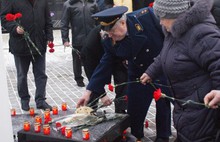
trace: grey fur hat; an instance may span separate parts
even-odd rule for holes
[[[160,18],[173,19],[177,18],[180,14],[184,13],[186,10],[190,8],[190,0],[155,0],[153,7],[155,15],[159,17]]]

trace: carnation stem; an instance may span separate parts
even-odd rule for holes
[[[141,80],[138,80],[134,81],[124,82],[119,84],[115,84],[114,88],[118,87],[119,86],[130,84],[135,83],[139,83],[140,81]]]
[[[33,61],[35,61],[35,59],[33,55],[32,51],[30,47],[30,45],[26,38],[25,39],[25,40],[29,49],[30,52],[32,57]]]
[[[75,48],[71,47],[73,46],[68,46],[71,48],[72,48],[72,50],[80,57],[78,58],[82,57],[80,55],[80,51]]]
[[[170,99],[174,101],[177,101],[183,103],[182,105],[185,106],[183,105],[189,104],[193,104],[197,105],[206,106],[206,107],[208,106],[203,103],[196,102],[192,100],[189,100],[185,101],[180,99],[176,99],[176,98],[165,95],[161,95],[164,97]]]
[[[104,93],[98,97],[88,104],[86,105],[89,106],[93,103],[106,95],[106,92]]]
[[[30,37],[28,32],[25,31],[24,34],[25,39],[27,39],[31,44],[33,48],[37,51],[40,56],[42,56],[41,52],[39,50],[33,42]],[[30,46],[30,44],[27,45]]]

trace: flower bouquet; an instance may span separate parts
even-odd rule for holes
[[[22,16],[22,14],[20,13],[13,14],[9,13],[7,14],[6,14],[5,18],[7,21],[12,22],[12,21],[16,22],[17,26],[18,26],[24,30],[24,33],[23,36],[26,42],[30,52],[33,59],[34,60],[35,60],[32,52],[31,48],[34,48],[37,52],[38,54],[42,56],[41,52],[39,50],[36,46],[34,42],[32,41],[28,32],[26,31],[24,29],[20,24],[19,20]]]

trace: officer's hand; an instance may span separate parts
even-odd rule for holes
[[[141,77],[140,78],[141,83],[145,85],[147,85],[145,84],[151,82],[151,78],[147,75],[149,74],[143,73]]]
[[[19,34],[24,34],[24,29],[22,27],[18,26],[17,25],[16,32]]]
[[[103,104],[103,105],[107,106],[112,104],[112,100],[106,95],[102,98],[101,99],[101,100]]]
[[[101,38],[104,39],[108,37],[108,33],[105,31],[101,30],[100,33]]]
[[[213,90],[207,94],[204,98],[204,103],[210,107],[213,108],[218,108],[218,107],[220,103],[220,90]]]
[[[64,47],[69,47],[70,45],[70,43],[69,42],[65,42],[64,45]]]
[[[84,94],[79,100],[77,103],[76,108],[79,108],[81,106],[85,106],[88,102],[90,98],[90,96],[92,92],[90,90],[86,90]]]

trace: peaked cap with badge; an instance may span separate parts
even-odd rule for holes
[[[109,31],[114,25],[122,16],[124,13],[128,11],[128,8],[125,6],[115,6],[117,7],[110,8],[105,10],[92,15],[92,16],[95,20],[99,22],[102,27],[103,30],[105,31]]]

